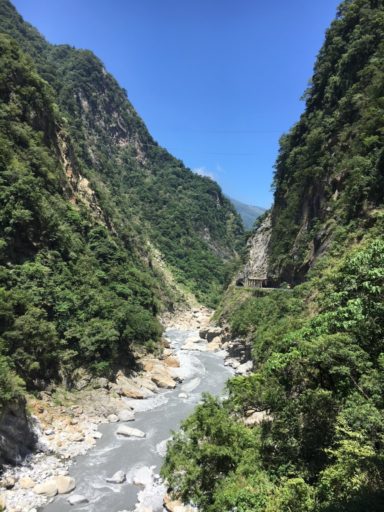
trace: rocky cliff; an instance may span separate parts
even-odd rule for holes
[[[12,464],[16,462],[20,462],[36,448],[38,439],[34,427],[33,421],[25,411],[25,401],[21,399],[8,404],[6,408],[1,412],[0,421],[0,468],[5,464]]]
[[[269,273],[269,250],[271,235],[271,214],[267,213],[263,219],[254,234],[249,239],[247,243],[247,261],[244,267],[237,277],[236,282],[237,286],[260,287],[264,287],[270,284]]]

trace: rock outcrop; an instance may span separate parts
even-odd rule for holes
[[[269,275],[269,258],[268,251],[272,232],[271,219],[271,215],[267,214],[254,234],[248,241],[247,246],[249,252],[248,255],[248,260],[242,271],[237,277],[236,284],[240,286],[251,287],[264,287],[268,285]]]
[[[33,420],[28,416],[25,407],[25,402],[21,399],[17,402],[10,403],[2,412],[0,418],[0,466],[7,464],[13,464],[21,462],[27,455],[37,447],[37,436],[34,430]]]

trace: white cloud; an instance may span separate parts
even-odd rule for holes
[[[200,167],[192,169],[193,172],[201,176],[208,177],[213,180],[216,181],[216,178],[214,174],[203,167]]]

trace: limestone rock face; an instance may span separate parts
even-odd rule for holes
[[[236,371],[237,374],[243,375],[247,375],[251,371],[253,367],[253,363],[252,361],[248,361],[248,362],[242,364],[237,367],[235,371]]]
[[[264,411],[256,411],[254,412],[244,419],[244,424],[248,426],[253,426],[258,424],[265,420],[268,420],[272,418]]]
[[[175,357],[166,357],[168,358],[164,359],[164,364],[169,367],[178,368],[180,367],[180,361]]]
[[[269,213],[262,222],[254,235],[249,240],[247,244],[248,252],[249,250],[248,260],[243,270],[237,278],[237,284],[247,286],[254,286],[258,283],[263,283],[264,286],[267,281],[269,276],[269,259],[268,252],[272,231],[272,221],[271,216]]]
[[[189,505],[184,505],[181,501],[177,500],[171,500],[171,499],[167,494],[164,498],[164,503],[165,509],[169,512],[197,512],[196,508]]]
[[[222,333],[222,328],[220,327],[215,327],[211,326],[200,330],[199,334],[201,338],[205,339],[209,342],[213,341],[213,339],[221,335]]]
[[[36,446],[38,440],[33,428],[33,423],[31,419],[27,414],[25,408],[25,401],[20,399],[19,401],[8,404],[2,412],[0,419],[0,466],[7,464],[14,464],[25,458]]]

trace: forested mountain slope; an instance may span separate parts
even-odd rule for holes
[[[216,300],[226,280],[242,229],[238,215],[217,184],[194,174],[155,142],[127,99],[126,94],[91,52],[48,44],[30,25],[26,24],[7,0],[0,0],[0,396],[1,406],[19,396],[24,385],[29,390],[42,389],[51,382],[71,383],[73,371],[80,366],[98,375],[111,375],[119,367],[132,367],[135,349],[154,349],[163,331],[156,317],[160,311],[172,307],[179,298],[175,287],[159,268],[165,264],[176,282],[210,305]]]
[[[343,243],[351,232],[356,236],[360,236],[374,225],[379,214],[375,209],[382,204],[384,185],[383,120],[383,68],[384,56],[383,19],[384,15],[382,1],[347,1],[340,6],[338,17],[327,32],[325,42],[316,62],[312,83],[305,94],[306,108],[300,120],[287,135],[282,137],[274,180],[275,198],[272,214],[273,231],[270,248],[271,264],[271,275],[292,283],[299,282],[319,255],[325,252],[333,239]]]
[[[173,492],[185,500],[198,504],[201,511],[276,512],[378,512],[384,509],[384,365],[384,211],[383,207],[384,95],[383,49],[384,37],[384,4],[377,0],[348,0],[341,4],[338,15],[328,32],[316,64],[312,84],[308,92],[306,109],[300,121],[282,141],[275,174],[275,200],[272,212],[272,227],[269,245],[269,277],[278,285],[288,281],[292,286],[269,290],[230,287],[217,312],[218,321],[229,323],[233,336],[242,336],[252,342],[254,371],[249,377],[234,377],[228,384],[229,398],[223,402],[208,397],[187,421],[170,446],[163,471]],[[263,420],[244,421],[255,412],[262,412]]]
[[[140,228],[161,251],[164,258],[173,268],[179,280],[190,288],[202,299],[208,302],[215,299],[225,278],[226,272],[224,263],[235,255],[237,242],[242,231],[241,222],[229,200],[224,197],[218,185],[207,178],[195,175],[154,141],[127,98],[125,92],[91,52],[72,48],[68,46],[51,46],[30,26],[24,22],[7,0],[0,0],[0,30],[12,37],[32,58],[39,73],[53,88],[54,99],[65,119],[65,124],[73,143],[75,154],[83,174],[91,181],[98,194],[104,196],[103,210],[115,208],[120,217],[118,222],[129,228],[133,223],[140,224]]]

